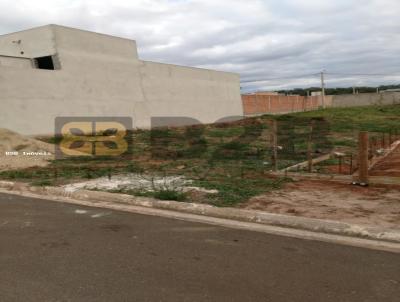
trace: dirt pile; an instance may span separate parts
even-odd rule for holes
[[[54,146],[14,132],[7,129],[0,128],[0,170],[6,170],[19,169],[37,166],[45,166],[48,164],[48,160],[54,159]],[[6,153],[11,152],[13,153]]]

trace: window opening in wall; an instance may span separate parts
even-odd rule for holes
[[[52,56],[47,56],[43,57],[35,58],[34,61],[35,67],[39,69],[54,70],[55,70],[55,68]]]

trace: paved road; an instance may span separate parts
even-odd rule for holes
[[[312,241],[308,241],[163,218],[91,208],[0,194],[0,301],[40,301],[81,301],[85,302],[138,301],[218,301],[264,301],[325,301],[369,301],[373,302],[400,301],[400,254],[394,254]]]

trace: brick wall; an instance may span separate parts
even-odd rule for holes
[[[270,95],[259,95],[255,94],[253,95],[242,95],[242,100],[244,112],[244,115],[249,116],[253,115],[266,114],[271,113],[269,114],[281,113],[298,112],[318,109],[320,105],[321,101],[321,96],[312,96],[308,97],[298,96]]]

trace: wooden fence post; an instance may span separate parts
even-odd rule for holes
[[[308,136],[307,145],[307,152],[308,168],[308,172],[311,173],[312,173],[313,169],[313,165],[312,150],[312,136],[313,128],[313,124],[311,121],[310,128],[310,132]]]
[[[358,147],[359,145],[358,163],[359,161],[358,167],[359,173],[358,177],[359,179],[358,180],[361,185],[368,185],[369,179],[369,174],[368,170],[369,166],[368,149],[368,132],[364,131],[360,131],[359,136]]]
[[[270,134],[270,138],[272,150],[272,157],[271,155],[272,167],[273,171],[277,171],[278,169],[277,160],[278,162],[277,149],[277,121],[275,120],[271,120],[270,124],[271,128]]]
[[[353,154],[350,154],[350,165],[349,170],[350,170],[349,174],[352,175],[353,173]]]

